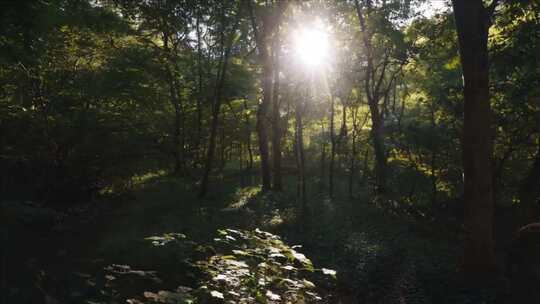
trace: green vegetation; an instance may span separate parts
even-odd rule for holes
[[[38,1],[2,1],[0,8],[0,303],[457,303],[535,303],[540,301],[540,70],[540,4],[531,0],[352,0],[302,1],[282,0],[42,0]]]

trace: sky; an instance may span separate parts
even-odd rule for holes
[[[418,11],[422,12],[423,15],[429,18],[438,13],[442,11],[446,10],[449,5],[446,0],[429,0],[424,3],[418,8]]]

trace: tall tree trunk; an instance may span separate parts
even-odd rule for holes
[[[226,164],[226,160],[225,153],[226,149],[225,134],[225,126],[224,128],[225,122],[225,112],[224,110],[221,114],[221,130],[219,142],[219,146],[220,162],[219,166],[220,170],[223,170]]]
[[[183,153],[181,152],[182,142],[181,135],[182,137],[181,126],[182,122],[181,121],[181,113],[180,106],[176,102],[174,106],[175,110],[174,137],[174,146],[173,150],[175,161],[174,171],[173,171],[175,175],[181,174],[183,170],[183,162],[182,158]]]
[[[386,191],[386,176],[387,160],[384,141],[383,134],[383,121],[378,108],[378,103],[370,102],[369,104],[371,115],[372,126],[370,134],[373,142],[374,153],[375,157],[375,166],[376,190],[377,194],[384,194]]]
[[[384,111],[380,107],[380,101],[382,96],[387,96],[392,80],[387,84],[386,89],[382,86],[389,63],[389,53],[379,62],[375,64],[375,56],[371,40],[373,35],[367,26],[365,18],[372,12],[372,5],[371,1],[365,1],[365,10],[361,7],[359,0],[355,0],[355,6],[361,29],[367,64],[364,79],[364,87],[368,104],[371,114],[372,125],[371,134],[375,156],[375,190],[377,194],[384,194],[386,191],[387,156],[384,141]]]
[[[247,3],[250,13],[251,21],[260,60],[262,64],[262,81],[263,97],[257,113],[257,130],[259,141],[259,149],[261,160],[262,192],[270,190],[271,186],[271,170],[268,144],[269,138],[267,131],[269,129],[268,122],[270,119],[268,115],[269,108],[273,100],[273,78],[274,73],[272,55],[272,37],[277,29],[279,31],[279,24],[282,16],[288,4],[288,1],[277,1],[277,10],[271,2],[267,2],[265,8],[266,12],[262,17],[262,34],[259,33],[252,0],[248,0]],[[279,176],[278,186],[281,183],[281,176]],[[275,142],[273,149],[276,149]],[[280,167],[280,159],[278,164]]]
[[[330,198],[334,197],[333,196],[334,182],[334,167],[336,148],[335,122],[335,100],[333,95],[331,95],[330,100],[330,127],[329,125],[331,148],[330,154],[329,169],[329,186],[328,193]]]
[[[358,127],[357,123],[358,117],[357,119],[358,113],[358,106],[353,106],[355,107],[351,107],[352,127],[353,127],[351,137],[351,152],[350,156],[349,175],[349,179],[348,188],[349,198],[353,199],[353,188],[354,174],[356,170],[356,158],[357,154],[356,145],[356,140]]]
[[[220,40],[221,48],[221,66],[218,75],[214,95],[214,99],[212,105],[212,118],[210,134],[205,164],[199,193],[199,197],[204,197],[207,193],[210,174],[212,170],[216,146],[216,140],[218,128],[219,117],[223,95],[223,91],[225,82],[229,58],[238,24],[239,20],[239,12],[237,15],[235,22],[230,34],[229,40],[225,43],[225,34],[222,30]],[[222,14],[222,21],[224,18]]]
[[[196,28],[197,40],[197,64],[198,76],[197,101],[196,99],[197,124],[196,135],[194,147],[195,152],[197,161],[198,161],[201,154],[200,151],[200,145],[202,133],[202,121],[203,111],[202,107],[203,99],[203,80],[202,57],[203,56],[202,49],[202,41],[200,23],[201,15],[200,17],[200,12],[197,12]]]
[[[279,25],[277,25],[276,33],[273,41],[274,45],[273,49],[274,51],[274,78],[272,119],[273,133],[272,139],[273,157],[273,189],[277,191],[282,191],[281,153],[281,132],[280,105],[280,100],[279,96],[280,84],[279,76],[280,72],[280,53],[281,45]]]
[[[170,66],[175,66],[173,55],[173,50],[172,52],[169,45],[170,39],[170,35],[166,30],[162,34],[163,48],[165,52],[166,60],[165,64],[169,89],[169,98],[174,110],[173,139],[173,150],[174,162],[173,174],[178,174],[183,171],[182,164],[182,156],[180,152],[181,138],[181,107],[179,97],[180,95],[178,91],[179,89],[176,83],[175,76]]]
[[[465,216],[464,220],[465,228],[465,237],[463,267],[469,279],[474,280],[479,278],[488,279],[496,269],[494,248],[493,225],[493,210],[492,165],[493,133],[491,129],[491,110],[489,96],[489,71],[487,41],[491,15],[498,1],[493,1],[491,8],[485,8],[482,0],[452,0],[458,36],[460,56],[464,81],[464,102],[463,151]]]
[[[367,179],[368,175],[368,171],[369,155],[369,149],[367,146],[364,153],[364,159],[362,171],[363,173],[363,178],[364,180]]]
[[[246,141],[246,146],[248,153],[248,163],[246,169],[250,171],[253,167],[253,154],[251,140],[251,132],[248,108],[247,99],[248,98],[244,98],[244,108],[245,118],[244,125],[245,123]]]
[[[265,192],[271,189],[271,175],[269,159],[268,131],[268,109],[272,99],[272,60],[266,46],[261,49],[266,49],[261,55],[263,62],[263,97],[257,113],[257,130],[259,142],[259,150],[261,162],[262,191]]]
[[[220,109],[220,101],[217,100],[217,97],[214,97],[214,103],[212,111],[212,118],[210,134],[205,164],[205,168],[203,174],[201,182],[201,187],[199,193],[199,197],[203,197],[207,194],[208,186],[209,176],[211,172],[214,158],[216,142],[217,133],[218,129],[219,113]]]
[[[271,54],[271,38],[273,27],[273,16],[269,13],[265,14],[262,19],[262,34],[259,33],[254,10],[252,6],[251,0],[246,2],[250,7],[251,20],[260,60],[262,64],[262,87],[263,95],[257,113],[257,131],[259,143],[259,150],[261,162],[262,193],[271,189],[271,170],[269,160],[269,151],[268,142],[269,140],[267,132],[268,126],[268,110],[272,102],[273,76],[273,64]]]
[[[437,152],[438,148],[433,139],[431,142],[431,172],[432,194],[432,207],[435,208],[437,207],[437,180],[438,180],[436,172]],[[431,132],[435,133],[436,124],[435,117],[435,106],[432,101],[431,109],[430,110]]]
[[[303,139],[303,123],[302,119],[303,111],[303,105],[297,102],[295,113],[295,122],[296,148],[296,152],[298,171],[298,194],[300,197],[302,212],[305,215],[307,208],[306,188],[305,173],[305,155]]]
[[[321,158],[320,162],[321,172],[320,181],[321,179],[320,185],[321,189],[324,189],[326,181],[326,142],[324,137],[325,131],[325,127],[324,120],[321,120]]]
[[[522,213],[522,220],[526,223],[530,223],[539,220],[540,215],[537,201],[540,194],[540,143],[539,141],[537,151],[535,155],[534,161],[526,176],[521,183],[519,190],[519,194],[520,202]]]

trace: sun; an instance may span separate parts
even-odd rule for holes
[[[325,59],[327,59],[328,51],[328,34],[320,29],[301,29],[296,33],[295,42],[296,53],[300,60],[307,66],[311,67],[315,67],[319,66],[324,63]]]

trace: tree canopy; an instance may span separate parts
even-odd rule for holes
[[[527,303],[538,301],[540,262],[538,258],[540,204],[540,3],[530,0],[352,0],[342,1],[240,0],[236,1],[152,0],[49,0],[45,1],[4,1],[0,5],[0,219],[6,223],[5,243],[39,231],[63,239],[52,228],[66,221],[98,238],[98,230],[82,224],[82,217],[108,223],[125,209],[127,226],[147,238],[143,249],[119,240],[114,258],[129,247],[142,252],[167,248],[149,267],[166,268],[178,257],[176,269],[191,275],[177,275],[170,269],[159,288],[137,296],[117,282],[102,284],[101,304],[128,300],[132,303],[334,303],[364,302],[369,303],[453,303],[457,301]],[[10,281],[11,268],[0,282],[7,300],[21,299],[22,303],[52,303],[73,301],[62,282],[48,283],[34,261],[35,253],[20,246],[1,257],[16,258],[29,265],[28,278]],[[121,258],[97,268],[101,277],[135,272]],[[440,298],[444,280],[451,278],[456,297]],[[315,263],[296,251],[293,242],[304,242]],[[204,227],[218,232],[215,240],[207,233],[190,233]],[[35,291],[36,297],[22,298],[23,285]],[[428,252],[431,247],[442,259],[436,262]],[[120,240],[135,237],[121,229]],[[400,292],[415,297],[398,302]],[[86,294],[76,299],[91,301],[98,299]],[[353,287],[347,281],[365,283],[367,287]],[[462,280],[468,292],[458,295]],[[44,256],[38,259],[44,266],[51,261]],[[59,244],[45,245],[54,253]],[[314,267],[320,262],[333,269]],[[395,231],[398,242],[390,246]]]

